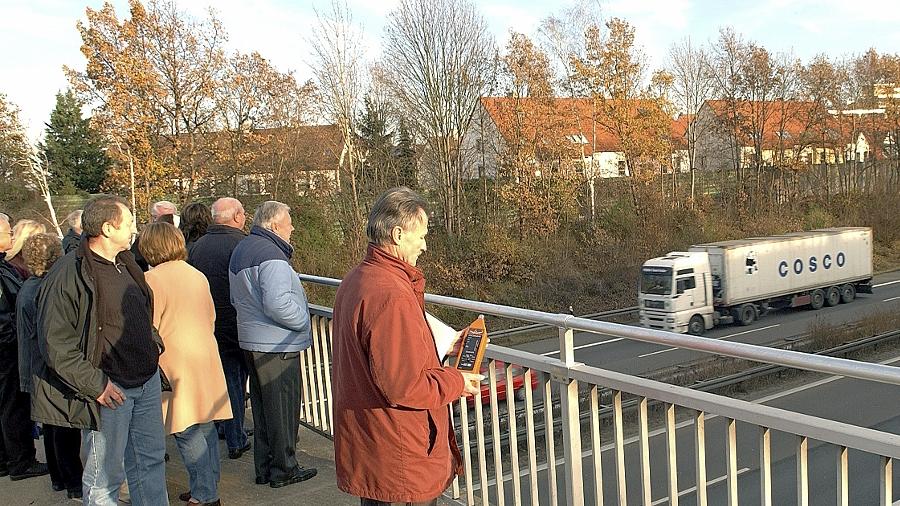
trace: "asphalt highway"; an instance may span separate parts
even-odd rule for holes
[[[815,311],[805,308],[800,308],[772,311],[749,326],[731,325],[721,326],[708,331],[703,337],[762,345],[772,345],[788,338],[806,333],[812,323],[818,321],[835,325],[842,325],[857,321],[866,314],[887,310],[900,310],[900,270],[874,277],[874,294],[860,294],[853,302]],[[583,363],[629,374],[641,374],[692,361],[702,357],[703,353],[686,350],[682,350],[606,335],[581,332],[576,332],[574,338],[576,360]],[[555,332],[551,330],[552,337],[516,346],[520,349],[550,357],[558,357],[559,343]]]
[[[844,378],[813,375],[807,382],[778,387],[750,401],[900,435],[900,413],[895,406],[899,387]],[[815,311],[800,308],[772,312],[750,326],[724,326],[707,332],[705,337],[765,345],[770,345],[807,332],[815,320],[834,325],[851,324],[871,312],[900,309],[900,271],[876,276],[874,294],[861,294],[851,303]],[[575,333],[576,361],[630,374],[640,374],[702,358],[702,354],[599,334]],[[708,504],[726,504],[726,425],[722,418],[707,414],[706,428]],[[796,436],[772,431],[773,504],[796,504]],[[836,447],[811,440],[809,446],[809,478],[810,504],[836,504]],[[757,427],[737,423],[739,494],[742,503],[759,504],[759,432]],[[878,504],[878,457],[851,450],[849,454],[850,504]],[[689,419],[679,423],[677,432],[679,504],[695,505],[694,425]],[[650,449],[653,505],[668,504],[666,475],[664,430],[651,428]],[[633,437],[626,440],[626,467],[628,504],[639,504],[641,500],[639,452],[637,440]],[[605,504],[618,504],[615,492],[615,467],[612,444],[604,444],[601,457]],[[518,348],[546,356],[558,356],[558,340],[554,337],[522,345]],[[593,455],[585,450],[583,458],[585,504],[593,504]],[[547,468],[546,463],[539,467],[539,504],[550,504]],[[562,462],[558,460],[559,501],[564,502]],[[510,472],[507,468],[504,484],[508,503],[513,492]],[[523,477],[522,504],[530,504],[526,473]],[[492,503],[496,501],[495,483],[491,482],[488,488]],[[900,473],[894,473],[894,490],[900,490]],[[900,365],[900,355],[882,363]],[[589,441],[585,440],[582,448],[590,450]]]

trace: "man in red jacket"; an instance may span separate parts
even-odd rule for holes
[[[479,389],[480,376],[441,366],[432,335],[424,315],[425,277],[416,267],[417,258],[426,250],[427,218],[425,201],[409,188],[388,189],[373,205],[367,226],[369,245],[365,259],[346,276],[337,292],[333,318],[334,340],[333,384],[334,390],[334,440],[338,485],[341,490],[361,498],[361,505],[378,505],[388,503],[433,505],[461,469],[461,460],[454,433],[451,429],[448,404],[464,395],[474,395]]]

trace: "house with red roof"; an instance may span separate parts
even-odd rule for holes
[[[469,141],[463,144],[475,150],[475,156],[484,172],[492,177],[505,171],[528,170],[539,176],[542,171],[571,169],[582,173],[589,179],[631,176],[621,135],[617,134],[617,123],[610,116],[610,108],[593,99],[581,98],[482,97],[480,110],[473,122]],[[634,100],[625,108],[613,109],[627,115],[637,123],[644,116],[659,112],[657,104],[646,100]],[[672,137],[677,136],[678,129],[687,127],[672,125]]]
[[[708,100],[701,106],[696,118],[698,128],[704,133],[697,138],[695,163],[699,170],[730,170],[769,166],[791,169],[796,169],[822,164],[837,164],[849,161],[866,161],[884,156],[882,146],[886,133],[883,111],[864,111],[854,115],[827,109],[814,102],[790,100],[762,101],[734,100]]]

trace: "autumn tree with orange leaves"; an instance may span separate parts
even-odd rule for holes
[[[545,236],[555,232],[563,222],[571,221],[577,216],[579,189],[582,178],[575,172],[574,161],[584,158],[583,146],[572,143],[565,134],[570,124],[577,124],[577,120],[567,116],[554,94],[548,56],[523,34],[512,32],[501,62],[500,79],[506,95],[512,100],[497,101],[495,118],[501,131],[507,132],[497,184],[497,192],[501,207],[513,210],[519,235],[535,234]]]
[[[571,77],[579,86],[581,93],[592,98],[596,105],[596,121],[614,135],[618,140],[627,165],[632,201],[635,209],[640,213],[644,207],[640,194],[640,188],[645,185],[665,166],[669,165],[670,143],[669,137],[671,117],[667,115],[668,106],[665,95],[659,93],[661,85],[670,86],[672,81],[664,83],[662,73],[657,81],[658,86],[646,87],[646,57],[635,44],[635,30],[628,22],[618,18],[613,18],[604,24],[605,30],[595,24],[585,31],[586,53],[584,57],[572,56],[575,75]]]

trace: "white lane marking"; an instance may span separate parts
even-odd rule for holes
[[[719,477],[712,480],[706,482],[707,486],[716,484],[727,479],[727,474]],[[695,492],[697,489],[696,485],[693,487],[679,491],[678,494],[679,497]],[[656,506],[665,503],[669,501],[669,497],[667,496],[651,503],[651,506]],[[745,467],[738,470],[736,474],[739,476],[751,470]]]
[[[720,339],[722,339],[730,337],[734,337],[740,335],[748,334],[754,332],[765,330],[777,327],[782,324],[775,324],[768,326],[750,330],[740,332],[728,335]]]
[[[573,350],[578,350],[598,346],[615,342],[621,341],[626,338],[615,338],[604,341],[596,342],[574,347]],[[542,353],[541,356],[549,356],[561,353],[558,351],[552,351],[550,352]]]
[[[756,404],[761,404],[813,388],[841,379],[845,379],[845,376],[831,376],[821,380],[767,396],[749,401]],[[661,428],[649,432],[647,437],[651,438],[666,433],[666,428]],[[693,425],[694,421],[689,419],[676,424],[676,430]],[[886,365],[900,361],[900,355],[892,358],[879,362],[880,365]],[[623,445],[633,444],[639,440],[639,436],[633,436],[624,440]],[[615,448],[615,443],[609,443],[601,447],[601,452],[611,450]],[[593,455],[593,450],[586,450],[582,452],[582,459],[585,459]],[[543,471],[548,468],[548,464],[544,463],[537,466],[536,471]],[[705,421],[710,421],[720,416],[715,414],[705,417]],[[556,466],[565,464],[565,460],[561,458],[556,460]],[[506,473],[503,478],[504,482],[512,479],[511,474]],[[524,469],[519,476],[524,476],[529,474],[529,469]],[[488,481],[489,486],[496,484],[496,479],[494,478]],[[476,486],[472,489],[476,490],[480,488]]]
[[[900,299],[900,296],[896,296],[898,297],[894,297],[886,299],[882,302],[888,302]]]
[[[740,332],[716,338],[714,340],[723,340],[728,338],[751,333],[778,327],[782,324],[775,324],[768,326],[750,330]],[[642,358],[650,356],[667,352],[674,351],[681,349],[682,348],[669,348],[645,354],[639,355],[638,358]]]
[[[659,350],[657,351],[644,354],[638,356],[638,358],[643,358],[672,351],[678,350],[678,348],[666,348],[668,349]]]
[[[871,286],[874,288],[891,285],[895,284],[900,283],[900,280],[893,280],[895,281],[886,282],[873,285]]]

